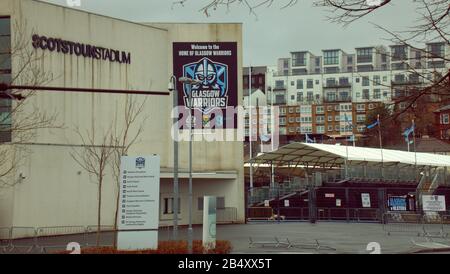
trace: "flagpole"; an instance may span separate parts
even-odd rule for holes
[[[252,123],[253,125],[252,98],[252,89],[251,91],[252,85],[252,69],[250,64],[249,69],[249,124],[249,132],[249,140],[250,160],[249,176],[250,178],[249,182],[250,186],[250,194],[252,198],[253,196],[253,159],[253,155],[252,140],[253,130]]]
[[[382,140],[381,127],[380,116],[378,113],[377,119],[378,123],[379,139],[381,155],[381,174],[382,180],[384,177],[384,173],[383,175],[384,167],[384,158],[383,153]]]
[[[418,179],[417,172],[417,158],[416,145],[415,128],[415,119],[412,120],[413,132],[413,139],[414,147],[413,145],[414,150],[415,164],[415,168],[416,180]]]

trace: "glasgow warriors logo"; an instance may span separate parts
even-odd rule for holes
[[[191,63],[183,66],[183,76],[197,80],[202,83],[192,86],[190,91],[188,85],[183,85],[185,106],[197,109],[206,114],[215,108],[225,109],[228,104],[228,66],[222,63],[214,62],[208,58],[204,58],[195,63]],[[192,103],[189,99],[192,93]]]
[[[136,159],[136,168],[141,169],[145,168],[145,158],[140,157]]]

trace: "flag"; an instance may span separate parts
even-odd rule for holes
[[[379,126],[379,120],[376,121],[376,122],[372,124],[367,126],[367,129],[371,129],[377,126],[378,124]]]
[[[410,126],[412,127],[407,128],[403,133],[403,135],[407,137],[414,132],[415,128],[415,124],[414,123]]]
[[[314,143],[314,140],[310,138],[308,134],[305,134],[306,143]]]

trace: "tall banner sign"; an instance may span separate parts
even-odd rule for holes
[[[143,156],[133,157],[125,156],[121,158],[120,183],[118,225],[119,230],[118,237],[118,247],[120,250],[139,249],[153,249],[157,248],[158,239],[157,235],[159,226],[159,207],[160,185],[160,155],[153,155],[151,156]]]
[[[194,127],[198,129],[233,128],[237,128],[237,115],[227,115],[227,110],[231,113],[238,105],[238,67],[237,42],[177,42],[173,44],[173,72],[177,79],[184,77],[197,80],[198,84],[189,85],[177,82],[179,105],[183,107],[188,111],[191,107],[195,115],[194,122]]]

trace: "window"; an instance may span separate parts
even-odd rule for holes
[[[297,107],[296,109],[296,113],[300,113],[300,107]]]
[[[392,61],[402,61],[407,59],[407,55],[406,46],[400,45],[398,46],[392,46],[391,49]]]
[[[375,108],[375,105],[373,104],[369,104],[369,107],[368,105],[369,110],[371,110]]]
[[[302,92],[298,92],[297,95],[297,100],[298,102],[303,101],[303,93]]]
[[[301,113],[304,114],[311,114],[312,112],[312,106],[310,105],[305,105],[301,106]]]
[[[362,99],[369,100],[370,98],[370,90],[368,89],[363,89],[362,98]]]
[[[360,123],[364,123],[366,120],[366,115],[364,114],[358,114],[357,117],[357,122]]]
[[[381,90],[379,89],[374,89],[374,99],[381,99]]]
[[[280,125],[286,125],[286,118],[284,117],[280,117],[279,120]]]
[[[322,106],[316,106],[316,113],[319,114],[323,114],[324,112],[324,107]]]
[[[284,80],[276,80],[275,83],[275,88],[280,89],[284,89]]]
[[[306,64],[306,53],[304,52],[299,52],[297,53],[293,53],[292,56],[292,65],[295,66],[305,66]]]
[[[360,78],[358,77],[355,79],[357,84],[358,83],[360,82]]]
[[[302,79],[298,79],[297,82],[297,89],[303,89],[303,80]]]
[[[307,92],[307,101],[310,102],[314,100],[314,96],[313,92]]]
[[[340,116],[338,115],[335,116],[335,121],[338,122],[340,121]]]
[[[316,123],[319,124],[323,124],[325,121],[325,117],[323,116],[316,116]]]
[[[320,67],[321,63],[321,58],[320,57],[316,57],[315,60],[315,65],[316,67]]]
[[[291,95],[291,101],[294,101],[295,99],[295,95]]]
[[[374,77],[373,75],[373,81],[374,85],[380,85],[381,84],[380,77],[379,75],[375,75]]]
[[[295,84],[295,82],[293,81],[291,81],[291,86],[294,86]]]
[[[443,43],[432,43],[434,44],[430,44],[426,47],[428,47],[428,51],[430,56],[430,58],[443,58],[445,54],[445,44]]]
[[[295,122],[295,118],[294,117],[290,117],[289,119],[289,123],[294,123]]]
[[[442,120],[441,124],[449,124],[449,114],[442,114]]]
[[[298,123],[302,122],[301,121],[300,117],[296,117],[296,122]]]
[[[330,132],[334,131],[333,130],[333,126],[331,125],[329,125],[327,130]]]
[[[383,92],[383,97],[386,97],[384,98],[388,97],[388,92],[389,91],[385,90]]]
[[[295,131],[295,127],[289,127],[289,131],[290,133],[294,133]]]
[[[327,105],[327,111],[330,112],[333,110],[333,106],[329,105],[328,107]]]
[[[372,61],[372,48],[359,48],[361,49],[357,49],[357,62],[360,63],[371,63]]]
[[[289,110],[289,112],[290,114],[294,113],[294,108],[290,107]]]
[[[387,76],[383,76],[382,80],[383,78],[383,82],[387,82]]]
[[[167,215],[170,214],[174,214],[173,207],[174,209],[174,199],[172,198],[164,198],[163,201],[163,214]],[[180,204],[181,199],[179,197],[178,200],[178,211],[179,215],[181,213]]]
[[[1,80],[7,84],[11,84],[11,29],[10,20],[9,16],[4,18],[0,18],[0,65],[1,69],[0,72],[0,76]],[[0,143],[11,142],[12,140],[12,135],[11,131],[12,125],[11,113],[12,103],[10,99],[0,99]]]
[[[333,120],[333,116],[328,116],[328,122],[332,122]]]
[[[300,123],[312,123],[312,117],[310,116],[305,116],[301,117],[300,121],[302,122]]]
[[[351,65],[352,63],[353,65],[353,56],[348,56],[347,59],[347,64]]]
[[[340,130],[340,126],[339,125],[335,125],[335,131],[339,132]]]
[[[216,200],[216,208],[219,209],[225,209],[225,197],[217,197]],[[204,208],[203,207],[204,202],[202,201],[204,200],[203,197],[199,197],[198,200],[198,209],[199,211],[203,211]]]
[[[402,83],[406,82],[406,80],[405,75],[401,74],[398,74],[394,76],[394,82],[398,83]]]
[[[280,113],[281,115],[285,115],[286,113],[286,108],[280,108]]]
[[[320,81],[319,80],[315,80],[315,84],[318,85],[320,84]]]
[[[339,64],[339,51],[334,50],[332,51],[326,51],[322,52],[324,53],[323,59],[324,57],[324,65],[334,65]]]
[[[357,110],[358,112],[363,111],[365,111],[365,104],[358,104],[357,106]]]
[[[362,86],[370,86],[370,81],[369,77],[365,76],[363,77],[362,78]]]
[[[317,126],[316,128],[316,132],[319,134],[324,134],[325,132],[325,126]]]
[[[308,79],[307,82],[307,88],[310,89],[314,88],[314,83],[312,79]]]

